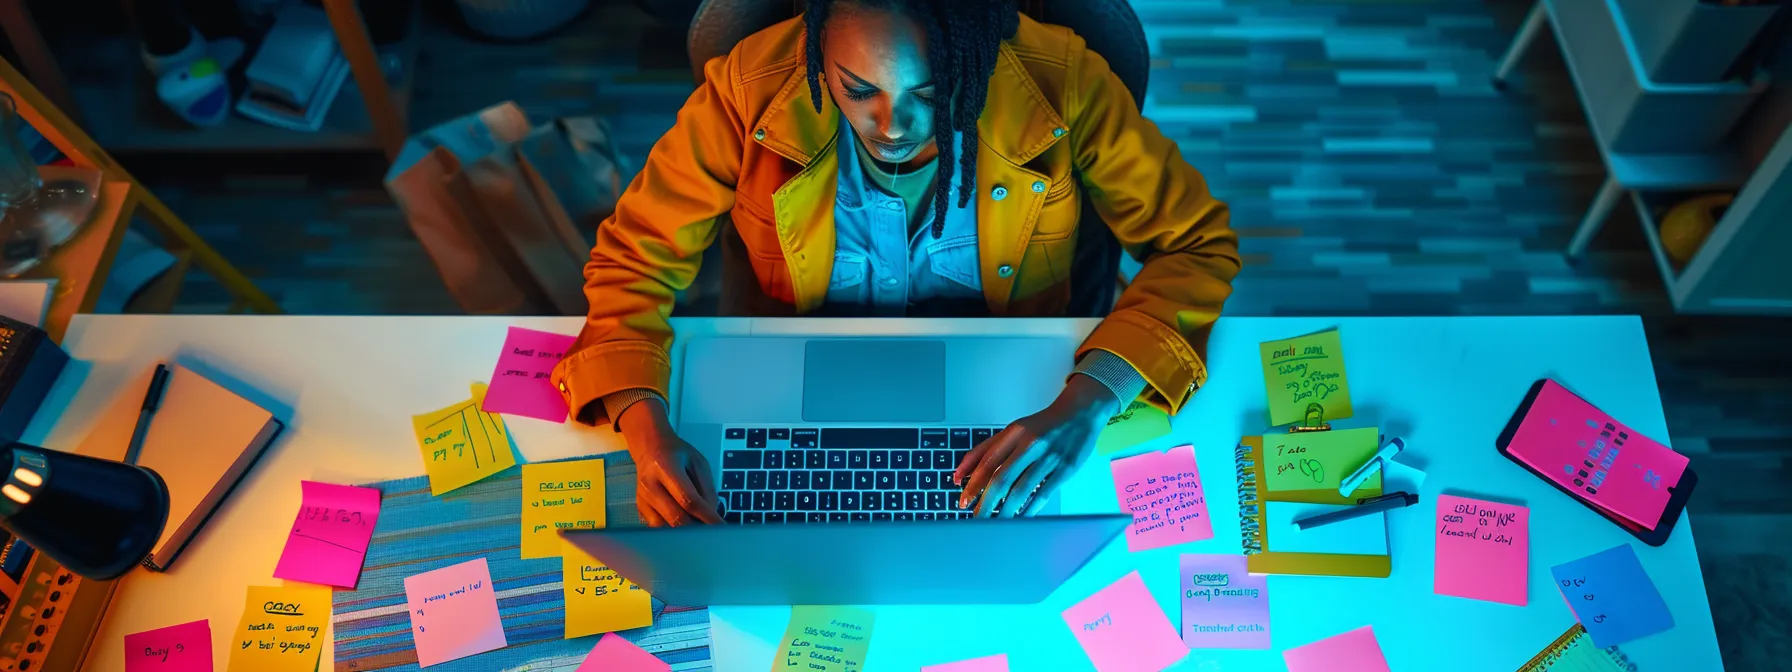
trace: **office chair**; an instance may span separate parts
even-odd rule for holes
[[[1018,8],[1028,16],[1043,23],[1066,26],[1085,39],[1089,48],[1104,58],[1141,108],[1145,99],[1150,67],[1149,48],[1141,24],[1127,0],[1018,0]],[[704,65],[713,58],[726,56],[741,39],[781,21],[797,15],[806,4],[803,0],[704,0],[694,15],[687,36],[687,48],[695,82],[702,83]],[[1072,270],[1071,298],[1067,315],[1075,317],[1106,317],[1115,303],[1122,247],[1085,194]],[[733,259],[733,250],[706,256],[704,267],[715,272],[717,266],[734,267],[725,261],[712,264],[720,255]],[[729,225],[715,249],[739,246],[738,236]],[[757,297],[737,298],[732,303],[758,306],[756,311],[776,309]],[[738,283],[726,283],[721,292],[739,291]],[[1076,282],[1082,277],[1096,279],[1091,282]]]

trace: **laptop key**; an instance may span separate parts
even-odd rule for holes
[[[832,488],[838,490],[846,490],[853,488],[853,479],[852,472],[841,470],[832,471]]]
[[[836,511],[828,514],[828,522],[848,522],[849,513]]]
[[[792,449],[784,451],[784,458],[783,456],[784,467],[789,469],[802,468],[805,466],[804,461],[804,451]]]
[[[931,449],[939,448],[940,449],[947,448],[947,430],[943,429],[923,429],[921,432],[921,447]]]
[[[752,469],[761,467],[761,451],[749,450],[724,450],[723,469]]]
[[[767,487],[767,476],[768,472],[762,471],[752,471],[747,473],[746,481],[748,490],[765,490]]]
[[[798,524],[806,522],[806,514],[799,512],[786,512],[784,518],[784,522],[788,524],[791,523],[796,523]]]
[[[894,514],[894,520],[899,521],[910,521],[914,520],[914,514],[911,512],[899,512]]]
[[[903,510],[903,493],[891,491],[883,493],[883,509],[889,511]]]
[[[818,470],[810,473],[809,479],[812,487],[818,490],[825,490],[830,488],[830,472],[823,470]]]
[[[726,490],[740,490],[745,488],[746,476],[746,472],[738,469],[728,469],[723,472],[722,484],[721,489]]]
[[[861,509],[867,511],[875,511],[882,510],[882,506],[883,502],[882,493],[874,492],[861,493]]]
[[[826,511],[834,511],[839,510],[839,497],[840,493],[832,491],[817,491],[819,510]]]
[[[913,490],[917,488],[917,473],[911,470],[897,472],[897,488],[904,490]]]
[[[890,452],[890,467],[899,470],[905,470],[910,468],[910,451],[906,450],[895,450]]]
[[[942,471],[938,473],[941,489],[950,490],[960,489],[959,486],[953,484],[953,471]]]
[[[938,476],[937,472],[931,471],[918,472],[918,488],[925,490],[934,490],[938,488]]]
[[[963,463],[970,450],[959,450],[954,452],[954,460],[952,466],[955,468]]]
[[[800,511],[813,511],[817,510],[817,502],[816,493],[812,491],[802,491],[796,493],[796,509]]]
[[[880,490],[889,490],[895,488],[895,473],[891,471],[877,471],[876,476],[875,487]]]
[[[971,433],[969,428],[954,428],[949,430],[949,448],[955,450],[968,450],[972,447],[971,443]]]
[[[805,471],[791,471],[788,476],[788,481],[791,489],[800,490],[806,490],[810,489],[809,472]]]
[[[879,512],[872,514],[872,519],[875,521],[888,521],[892,520],[892,514],[885,512]]]
[[[925,511],[914,513],[914,515],[916,520],[930,521],[935,519],[934,513]]]
[[[905,509],[911,511],[922,510],[926,508],[925,503],[926,493],[915,491],[905,492]]]
[[[736,511],[748,511],[753,510],[751,493],[743,491],[734,491],[729,493],[729,504],[728,509]]]
[[[768,436],[769,440],[776,441],[788,441],[790,438],[790,432],[789,428],[773,428],[769,430]]]
[[[804,450],[804,466],[810,469],[820,469],[826,467],[826,451],[818,450]]]
[[[743,514],[743,524],[759,524],[763,523],[763,514],[760,512],[747,512]]]
[[[957,463],[953,461],[953,453],[949,450],[934,450],[932,463],[934,469],[953,469],[957,467]]]
[[[780,469],[784,467],[783,462],[783,451],[771,450],[773,451],[763,451],[763,467],[767,469]]]
[[[865,469],[869,466],[867,464],[868,458],[868,451],[864,450],[852,450],[848,452],[848,467],[854,469]]]
[[[773,507],[773,497],[771,491],[761,490],[752,492],[752,509],[758,511],[770,511]]]
[[[862,512],[854,512],[850,514],[850,522],[869,522],[871,519],[871,514]]]
[[[860,509],[860,493],[856,491],[845,491],[839,493],[840,497],[840,508],[849,511],[855,511]]]
[[[727,428],[725,431],[725,439],[730,440],[744,440],[746,436],[746,432],[745,428]]]
[[[744,513],[731,511],[723,515],[724,522],[729,523],[738,524],[742,522]]]
[[[769,473],[769,483],[768,487],[773,490],[784,490],[789,488],[789,472],[778,470]]]
[[[867,471],[854,471],[854,488],[858,490],[870,490],[873,486],[873,472]]]
[[[807,514],[808,522],[828,522],[828,514],[823,512],[812,512]]]
[[[931,462],[931,458],[932,452],[924,450],[911,451],[913,469],[924,470],[933,468]]]
[[[949,509],[947,492],[937,491],[927,492],[927,509],[937,511],[944,511]]]
[[[781,512],[773,512],[765,512],[763,515],[763,522],[768,524],[773,523],[784,523],[784,514]]]
[[[762,449],[766,447],[767,437],[766,429],[762,428],[751,428],[747,430],[747,444],[748,448],[758,448]]]
[[[876,470],[889,469],[889,450],[871,450],[869,453],[869,468]]]
[[[791,447],[800,449],[815,448],[818,446],[818,430],[813,428],[809,429],[798,428],[792,430],[791,441]]]
[[[847,451],[843,450],[827,450],[825,456],[827,468],[835,470],[843,469],[847,468]]]
[[[788,512],[795,509],[795,493],[787,490],[782,490],[774,492],[774,508],[780,511]]]

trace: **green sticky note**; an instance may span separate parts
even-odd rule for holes
[[[1264,470],[1269,491],[1308,490],[1337,490],[1344,479],[1371,459],[1379,449],[1379,429],[1372,428],[1264,435]],[[1381,485],[1381,472],[1376,472],[1359,489],[1379,489]]]
[[[788,670],[816,670],[828,672],[858,672],[863,669],[873,627],[875,614],[866,610],[842,606],[794,606],[779,652],[774,661],[773,672]]]
[[[1163,411],[1142,401],[1133,400],[1124,412],[1109,419],[1099,436],[1097,444],[1097,454],[1105,454],[1137,445],[1168,434],[1171,428],[1168,415]]]
[[[1272,427],[1302,421],[1310,404],[1317,403],[1323,408],[1323,419],[1327,422],[1351,417],[1353,413],[1338,330],[1334,329],[1305,336],[1260,344],[1260,352]]]

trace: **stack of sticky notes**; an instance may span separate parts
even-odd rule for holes
[[[1522,606],[1527,605],[1529,536],[1527,507],[1443,494],[1437,501],[1435,527],[1436,533],[1434,593]]]
[[[1289,339],[1260,343],[1260,353],[1271,426],[1281,426],[1303,421],[1309,409],[1316,405],[1322,420],[1327,422],[1351,417],[1353,413],[1339,332],[1334,329]]]
[[[1664,600],[1642,566],[1633,548],[1628,543],[1589,556],[1553,567],[1550,572],[1570,608],[1598,647],[1611,647],[1670,629],[1675,625]]]
[[[1192,445],[1184,445],[1162,453],[1146,453],[1114,460],[1110,464],[1117,497],[1124,512],[1134,517],[1126,531],[1127,546],[1134,552],[1212,538],[1213,533]]]

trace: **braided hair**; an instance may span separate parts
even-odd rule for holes
[[[1001,42],[1012,37],[1020,20],[1013,0],[841,0],[865,7],[897,11],[919,22],[928,36],[927,56],[940,103],[934,106],[934,126],[938,150],[939,170],[933,200],[934,217],[930,232],[935,240],[942,236],[953,176],[959,177],[959,207],[965,207],[976,189],[976,150],[979,140],[977,124],[985,104],[988,82],[995,68]],[[821,51],[822,35],[833,0],[807,0],[805,14],[805,50],[808,83],[812,105],[819,113],[823,102],[819,76],[824,67]],[[962,136],[960,147],[955,148],[950,141],[954,131]]]

